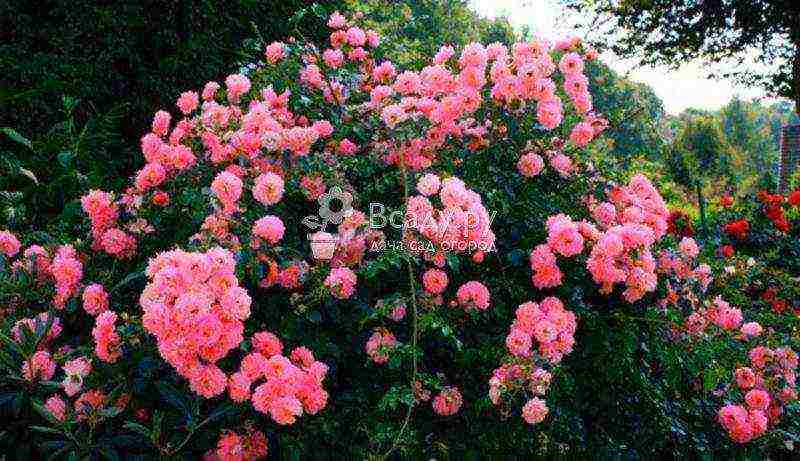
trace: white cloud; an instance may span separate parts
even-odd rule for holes
[[[649,84],[664,102],[665,109],[668,113],[677,114],[687,108],[695,108],[713,110],[720,108],[736,95],[746,99],[766,96],[761,88],[746,88],[727,80],[708,80],[702,62],[690,62],[676,70],[665,67],[636,67],[634,61],[622,59],[607,51],[600,58],[616,71],[625,74],[633,80]],[[471,0],[471,5],[474,10],[487,17],[506,16],[515,27],[529,26],[535,34],[550,38],[554,38],[575,33],[573,25],[577,19],[574,12],[568,12],[555,0]]]

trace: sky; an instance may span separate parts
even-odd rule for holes
[[[677,114],[688,108],[715,110],[723,106],[734,96],[746,99],[766,96],[760,88],[747,88],[728,80],[707,79],[702,62],[689,62],[676,70],[665,67],[639,67],[634,60],[625,60],[609,52],[603,52],[600,58],[614,70],[636,81],[648,84],[663,101],[665,109],[669,114]],[[516,28],[527,24],[535,34],[553,39],[576,33],[569,24],[575,21],[574,12],[566,12],[557,0],[470,0],[471,7],[481,15],[491,18],[505,15]]]

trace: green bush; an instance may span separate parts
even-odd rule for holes
[[[340,0],[325,1],[323,7],[304,0],[164,1],[40,1],[14,0],[0,3],[0,127],[13,128],[32,141],[32,149],[20,148],[4,136],[0,136],[0,151],[2,155],[0,191],[23,192],[30,216],[17,215],[26,225],[41,228],[63,209],[65,202],[87,187],[120,187],[141,162],[139,139],[148,128],[154,107],[173,109],[176,95],[199,82],[217,80],[237,70],[243,63],[254,62],[262,52],[264,43],[300,35],[316,41],[325,38],[321,18],[341,6]],[[19,168],[34,173],[39,188]],[[9,224],[22,224],[8,219]]]

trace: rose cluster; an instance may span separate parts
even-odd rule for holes
[[[240,287],[235,272],[235,262],[233,254],[221,248],[216,248],[203,253],[194,253],[177,250],[161,253],[149,261],[147,275],[150,281],[140,296],[140,304],[143,310],[142,321],[144,328],[156,337],[159,351],[164,359],[172,365],[180,375],[188,379],[193,391],[207,398],[221,394],[225,389],[227,378],[225,373],[215,364],[243,341],[244,321],[249,317],[251,300],[246,291]]]

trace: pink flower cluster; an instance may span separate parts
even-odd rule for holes
[[[717,296],[713,301],[712,306],[708,309],[707,314],[708,319],[720,328],[724,330],[732,331],[737,329],[742,325],[743,319],[742,311],[738,308],[731,305],[719,296]]]
[[[469,281],[460,286],[457,291],[456,296],[459,305],[463,307],[466,311],[473,310],[486,310],[490,305],[490,294],[485,285],[477,281]]]
[[[532,425],[542,422],[549,412],[546,401],[540,397],[544,396],[549,388],[552,377],[551,373],[531,362],[525,361],[519,363],[507,363],[493,371],[493,375],[489,382],[489,398],[496,406],[505,405],[504,399],[519,393],[529,396],[521,411],[521,415],[526,422]]]
[[[97,412],[107,406],[108,398],[109,397],[99,390],[94,389],[82,393],[75,401],[73,405],[74,410],[77,421],[82,421],[88,419],[97,417]]]
[[[439,269],[432,268],[427,270],[423,275],[422,280],[424,289],[429,293],[435,295],[441,294],[446,289],[449,280],[446,272]]]
[[[379,364],[385,364],[389,359],[389,353],[399,344],[394,335],[386,329],[380,328],[375,330],[375,331],[368,340],[365,347],[367,354],[374,363]]]
[[[326,406],[328,395],[321,386],[328,369],[326,365],[316,360],[310,350],[302,347],[294,349],[289,358],[282,356],[283,345],[276,336],[268,332],[254,334],[252,341],[255,350],[243,358],[239,371],[229,376],[215,364],[243,341],[244,321],[249,317],[251,300],[236,278],[234,255],[227,250],[215,248],[203,253],[192,253],[176,250],[160,254],[149,262],[147,273],[150,281],[140,298],[145,328],[156,337],[162,357],[175,367],[178,373],[188,379],[194,392],[207,398],[221,394],[227,389],[231,399],[237,402],[251,401],[256,410],[269,415],[280,424],[291,424],[304,413],[315,414]]]
[[[72,246],[67,245],[59,247],[49,266],[49,271],[55,283],[56,292],[55,297],[53,302],[57,308],[63,308],[65,304],[78,290],[79,285],[83,275],[83,264],[78,258],[77,253]]]
[[[506,347],[511,355],[508,361],[495,370],[489,382],[489,398],[496,405],[502,405],[506,396],[516,395],[519,389],[531,396],[522,408],[522,417],[530,424],[537,424],[544,420],[549,411],[545,401],[537,396],[544,396],[549,387],[552,375],[541,366],[556,366],[565,355],[571,352],[574,345],[574,336],[577,326],[577,320],[575,314],[565,309],[561,301],[554,297],[547,297],[539,303],[527,302],[518,307],[515,319],[506,338]],[[534,352],[534,339],[538,348]]]
[[[92,226],[92,234],[94,242],[94,247],[118,258],[127,258],[134,254],[136,247],[136,241],[134,237],[117,226],[117,220],[119,215],[118,206],[111,193],[93,190],[81,198],[82,209],[90,218]]]
[[[228,171],[221,171],[215,178],[211,184],[211,189],[222,206],[222,210],[223,214],[228,215],[232,214],[238,210],[237,203],[242,194],[243,186],[242,180],[234,174]]]
[[[109,309],[109,297],[102,284],[92,284],[85,287],[83,293],[82,298],[84,310],[89,314],[93,316],[96,316]]]
[[[245,356],[242,360],[239,371],[229,377],[227,385],[230,398],[237,403],[250,400],[256,410],[269,416],[277,423],[283,425],[293,424],[304,412],[313,415],[322,410],[327,404],[328,394],[321,386],[329,368],[325,364],[316,360],[312,352],[304,347],[295,348],[288,358],[282,355],[283,346],[276,336],[268,332],[255,333],[253,340],[254,351]]]
[[[204,457],[204,461],[253,461],[265,458],[268,452],[268,445],[266,437],[263,432],[253,429],[241,434],[231,431],[227,431],[222,433],[215,449],[207,453]]]
[[[332,296],[341,299],[347,299],[354,293],[357,280],[356,274],[350,269],[346,267],[337,267],[332,269],[324,281],[324,285],[329,289]]]
[[[56,395],[51,395],[45,402],[44,406],[53,417],[54,418],[59,421],[64,421],[66,418],[66,414],[67,408],[66,403],[60,396]]]
[[[120,335],[117,333],[116,328],[117,314],[111,311],[104,311],[97,316],[95,320],[95,325],[92,331],[92,335],[95,342],[95,354],[102,360],[109,363],[114,363],[121,355],[120,347],[121,339]]]
[[[45,381],[51,380],[55,373],[56,369],[56,365],[50,353],[43,350],[39,350],[33,354],[30,358],[24,361],[22,365],[22,374],[25,379],[31,382],[34,382],[38,380]]]
[[[253,225],[253,236],[254,238],[253,245],[256,249],[262,240],[271,245],[275,245],[283,238],[285,230],[285,226],[279,217],[270,215],[259,219]]]
[[[154,114],[151,130],[140,141],[146,164],[136,175],[131,188],[117,199],[109,193],[93,190],[82,199],[82,206],[91,221],[94,247],[118,258],[133,256],[137,246],[136,235],[149,227],[139,212],[150,206],[165,207],[180,193],[174,180],[196,166],[210,167],[212,181],[209,188],[218,207],[206,219],[196,239],[207,252],[171,251],[157,255],[147,266],[149,282],[140,298],[143,327],[156,338],[161,356],[188,380],[195,393],[210,398],[227,390],[234,401],[251,400],[256,409],[282,424],[290,424],[303,413],[315,413],[325,406],[327,395],[321,386],[327,368],[302,346],[284,358],[280,340],[264,331],[252,337],[255,351],[245,356],[238,371],[228,376],[217,364],[243,341],[244,322],[250,315],[250,297],[236,279],[233,253],[249,230],[257,261],[269,268],[262,285],[298,289],[310,267],[304,260],[277,261],[272,247],[282,240],[287,229],[278,215],[248,222],[252,205],[271,207],[283,200],[287,185],[299,184],[309,200],[317,199],[327,188],[321,172],[297,168],[300,158],[317,154],[330,166],[345,156],[378,154],[391,163],[420,172],[434,166],[440,150],[452,140],[463,140],[470,150],[479,150],[506,127],[481,118],[495,109],[534,114],[542,128],[556,129],[572,109],[582,120],[568,130],[573,145],[586,146],[604,127],[604,121],[593,114],[578,40],[555,48],[545,41],[521,42],[511,46],[470,44],[458,53],[451,47],[443,47],[431,63],[419,72],[398,70],[390,61],[374,62],[370,54],[381,40],[336,12],[330,19],[330,47],[319,52],[301,44],[274,42],[265,48],[265,61],[274,66],[285,60],[299,65],[300,96],[295,85],[279,94],[271,87],[255,88],[250,73],[229,75],[223,85],[211,81],[200,91],[186,91],[175,101],[177,119],[163,109]],[[457,178],[426,173],[417,182],[418,193],[407,204],[407,241],[431,241],[436,249],[423,255],[441,269],[448,254],[467,253],[478,263],[495,247],[490,216],[478,195]],[[340,225],[333,254],[314,263],[331,262],[324,284],[334,298],[352,298],[358,281],[354,271],[363,259],[365,243],[378,236],[359,231],[363,224],[355,217]],[[340,105],[346,120],[357,112],[385,125],[368,145],[345,134],[330,122],[292,113],[294,99],[316,91],[330,104]],[[121,339],[105,288],[95,283],[83,289],[83,308],[96,318],[93,334],[99,359],[111,362],[119,359]],[[564,217],[551,223],[553,236],[541,256],[551,256],[548,286],[557,286],[562,278],[554,258],[576,256],[600,232]],[[554,362],[571,347],[566,331],[574,328],[548,298],[542,302],[540,328],[526,333],[539,340],[540,353]],[[72,247],[62,247],[47,268],[56,284],[59,307],[80,291],[83,265]],[[458,287],[454,302],[468,310],[486,310],[490,304],[489,288],[474,279]],[[366,344],[367,353],[376,363],[385,363],[398,340],[386,330],[377,330]],[[446,388],[433,402],[439,414],[454,414],[461,405],[461,395],[455,388]],[[245,455],[243,438],[232,432],[221,438],[216,457]],[[423,276],[423,286],[432,295],[442,294],[449,283],[446,272],[433,268]],[[566,177],[576,169],[570,158],[558,150],[546,158],[558,173]],[[539,175],[546,159],[532,153],[519,163],[524,175]],[[390,132],[408,122],[423,127],[416,135],[397,142]],[[6,255],[20,251],[15,237],[0,232],[0,248]],[[106,397],[90,391],[79,399],[93,409],[103,407]],[[526,420],[541,420],[547,411],[535,402],[525,406]],[[83,363],[72,363],[67,374],[70,383],[83,376]],[[560,70],[569,101],[562,101],[557,86]],[[400,305],[390,313],[393,320],[405,317]],[[347,72],[360,72],[359,78],[340,78]]]
[[[635,175],[627,185],[615,187],[609,194],[610,202],[594,204],[592,211],[596,224],[585,222],[574,222],[569,216],[555,215],[547,219],[548,241],[536,247],[530,257],[533,284],[539,289],[555,287],[561,285],[562,275],[557,264],[557,255],[565,257],[575,257],[590,248],[586,265],[595,282],[601,285],[601,293],[610,293],[616,284],[624,284],[626,288],[622,295],[630,303],[643,297],[645,293],[654,291],[657,285],[656,262],[651,251],[652,245],[663,237],[666,231],[669,213],[661,196],[649,180],[642,175]],[[687,251],[693,250],[688,243],[684,245]]]
[[[556,256],[547,244],[540,244],[533,249],[529,258],[530,264],[533,274],[531,279],[534,286],[541,289],[556,287],[561,285],[563,275],[558,266]]]
[[[539,155],[529,151],[521,156],[517,164],[517,168],[522,175],[528,177],[534,177],[540,174],[544,167],[544,159]]]
[[[750,367],[739,367],[734,374],[737,388],[744,397],[744,405],[728,404],[722,407],[718,413],[719,422],[725,428],[732,440],[741,443],[745,443],[764,434],[769,425],[777,424],[783,411],[783,406],[797,399],[796,382],[796,369],[798,365],[798,356],[792,349],[787,347],[772,349],[762,346],[757,346],[749,351]]]
[[[531,425],[541,423],[545,418],[549,411],[545,401],[538,397],[534,397],[526,402],[522,409],[522,413],[523,419]]]
[[[62,388],[67,396],[71,397],[77,394],[83,387],[83,379],[92,371],[91,361],[84,357],[80,357],[66,362],[63,367],[65,376],[62,382]]]
[[[510,48],[497,42],[486,47],[476,42],[465,45],[457,61],[453,47],[443,46],[434,58],[434,62],[419,72],[406,71],[398,74],[390,62],[385,62],[374,68],[372,76],[371,106],[390,130],[408,120],[425,119],[431,125],[423,135],[391,147],[386,157],[387,161],[418,169],[429,168],[435,159],[437,149],[443,145],[448,137],[471,137],[474,141],[471,146],[481,146],[488,131],[485,125],[473,117],[482,104],[497,104],[513,110],[530,107],[535,111],[538,122],[544,129],[551,130],[563,123],[565,104],[557,94],[556,71],[560,70],[564,80],[564,89],[570,98],[574,111],[584,119],[572,128],[570,140],[579,147],[585,146],[603,130],[608,123],[592,113],[592,104],[588,89],[588,80],[583,74],[583,58],[577,51],[581,45],[578,40],[565,49],[554,49],[550,43],[544,41],[517,42]],[[528,176],[536,175],[541,170],[542,158],[527,157],[520,164],[520,169]],[[563,174],[568,174],[570,159],[562,154],[552,159],[553,167]],[[482,94],[488,86],[491,98],[485,102]],[[561,55],[559,65],[554,61]]]
[[[719,296],[716,296],[712,301],[710,305],[706,308],[697,308],[686,318],[684,326],[686,331],[691,335],[698,336],[706,332],[709,326],[713,325],[724,331],[731,332],[735,332],[740,331],[745,339],[753,338],[760,335],[762,328],[757,322],[747,322],[746,327],[742,324],[744,320],[741,309],[731,305]]]
[[[193,391],[207,398],[218,395],[224,391],[227,379],[223,371],[216,366],[216,362],[224,357],[243,340],[244,320],[249,317],[251,300],[246,291],[239,286],[235,273],[235,262],[233,254],[221,248],[215,248],[203,253],[191,253],[180,250],[174,250],[159,254],[148,263],[147,272],[150,281],[140,297],[140,304],[143,310],[142,322],[145,329],[156,337],[161,356],[173,366],[180,375],[188,379]]]
[[[6,257],[11,258],[17,255],[21,248],[21,244],[17,238],[14,234],[8,231],[0,231],[0,253],[4,254]]]
[[[435,261],[439,266],[443,265],[445,253],[469,253],[494,251],[495,236],[491,229],[491,217],[483,205],[480,196],[469,188],[458,178],[450,177],[440,181],[437,175],[427,174],[419,180],[417,187],[423,194],[409,197],[406,207],[405,222],[407,247],[413,252],[422,253],[425,259]],[[433,197],[437,190],[443,208],[437,208],[426,194]],[[420,238],[432,243],[435,251],[429,251],[427,247],[419,241]]]
[[[571,352],[574,344],[574,335],[577,325],[575,314],[565,309],[562,302],[556,297],[547,297],[539,303],[527,302],[518,307],[515,320],[506,339],[506,345],[509,351],[513,356],[521,358],[530,358],[532,354],[533,340],[535,339],[538,346],[538,353],[549,362],[554,364],[560,362],[563,356]]]
[[[268,172],[260,175],[256,178],[252,189],[253,197],[265,206],[277,204],[283,196],[284,192],[284,181],[280,176],[272,172]]]

